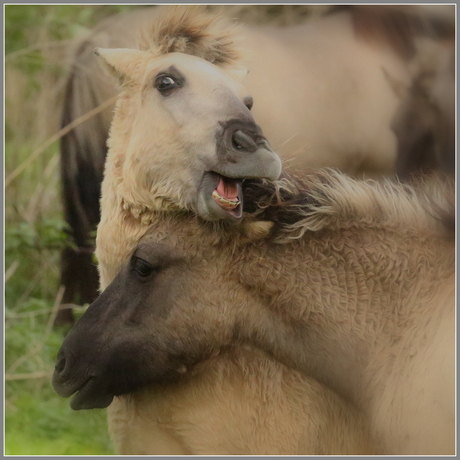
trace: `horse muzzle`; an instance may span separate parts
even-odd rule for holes
[[[212,169],[204,174],[199,188],[197,202],[197,213],[206,220],[221,220],[238,223],[242,216],[243,202],[242,181],[246,179],[263,178],[271,180],[275,180],[280,176],[282,168],[280,158],[271,148],[260,127],[253,122],[234,119],[222,124],[222,128],[217,135],[216,143],[217,147],[217,160]]]
[[[281,161],[279,157],[271,148],[260,127],[251,121],[243,121],[234,119],[222,124],[222,129],[217,135],[216,146],[217,144],[217,158],[218,162],[213,171],[226,177],[238,179],[255,178],[263,178],[271,180],[275,180],[280,176],[282,168]]]

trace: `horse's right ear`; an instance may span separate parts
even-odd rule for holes
[[[118,49],[111,49],[95,48],[94,53],[103,69],[105,69],[111,75],[115,76],[122,85],[127,80],[132,80],[139,76],[140,71],[143,67],[149,54],[143,51],[131,49],[126,49],[122,48]]]

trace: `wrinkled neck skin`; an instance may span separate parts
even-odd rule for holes
[[[283,363],[317,379],[348,400],[358,404],[369,398],[363,387],[363,377],[367,366],[372,357],[373,335],[367,322],[369,313],[364,310],[365,304],[356,306],[355,321],[350,320],[348,287],[340,282],[347,276],[357,277],[358,273],[350,273],[348,264],[341,254],[324,255],[322,241],[313,237],[309,242],[295,241],[290,244],[272,245],[256,244],[245,247],[246,261],[239,266],[238,278],[240,283],[270,308],[264,310],[264,325],[257,328],[256,333],[247,330],[250,343],[263,349]],[[311,258],[300,260],[298,254],[306,254],[305,246],[313,253],[317,253],[318,261]],[[262,321],[261,312],[257,312],[255,317],[249,318],[245,323],[261,325]],[[335,268],[328,271],[327,266]]]
[[[241,320],[241,325],[256,325],[255,332],[245,331],[249,342],[267,352],[280,362],[316,379],[353,404],[367,416],[374,436],[381,441],[386,453],[453,454],[455,430],[455,269],[453,245],[440,238],[424,237],[409,229],[390,236],[392,241],[384,241],[389,230],[367,229],[360,235],[359,228],[307,236],[301,240],[286,244],[244,247],[245,262],[237,267],[239,282],[270,307],[264,311],[247,312],[247,320]],[[410,250],[404,250],[408,240],[415,246]]]
[[[436,274],[434,267],[444,267],[452,277],[453,260],[446,244],[428,239],[418,241],[425,254],[422,258],[401,255],[399,261],[380,238],[363,238],[352,230],[334,235],[316,235],[291,244],[262,248],[258,261],[251,253],[240,273],[240,282],[261,297],[271,308],[266,331],[275,331],[278,336],[274,341],[268,332],[256,339],[280,361],[313,376],[359,406],[366,407],[383,389],[385,376],[391,373],[394,359],[401,352],[401,359],[409,360],[418,350],[418,343],[411,343],[411,329],[427,330],[430,319],[438,322],[437,314],[442,315],[443,311],[431,313],[432,308],[438,309],[429,302],[437,294],[428,290],[437,288],[432,285],[424,287],[417,280],[424,272],[437,281],[438,293],[444,290],[446,270],[442,269]],[[260,278],[255,277],[251,265],[259,264]],[[330,246],[336,235],[340,246]],[[389,355],[390,359],[379,360],[382,354]],[[432,259],[423,258],[431,252]],[[408,235],[401,235],[401,243]],[[298,254],[305,255],[300,261]],[[402,353],[400,346],[405,341]]]
[[[96,253],[100,278],[100,290],[103,291],[113,280],[141,238],[147,231],[151,223],[161,215],[173,215],[187,213],[188,203],[181,203],[178,197],[191,195],[184,190],[188,180],[173,174],[168,183],[168,194],[153,187],[156,181],[164,186],[165,178],[155,178],[151,176],[154,172],[148,169],[138,158],[149,156],[132,148],[132,127],[137,123],[135,105],[129,102],[131,96],[128,90],[119,96],[108,142],[108,149],[101,194],[101,218],[98,228],[96,240]],[[156,139],[156,144],[144,148],[167,152],[167,147],[171,142],[171,133],[164,133],[164,139]],[[174,159],[179,156],[172,152],[167,156]],[[181,169],[176,164],[175,168]]]
[[[285,244],[267,243],[268,240],[248,241],[242,228],[237,227],[226,232],[225,241],[218,242],[220,231],[215,227],[214,239],[210,224],[176,220],[156,222],[149,234],[158,233],[158,240],[180,247],[187,241],[187,254],[199,255],[205,251],[207,260],[226,258],[225,276],[233,277],[241,287],[248,291],[259,307],[246,308],[235,313],[236,325],[232,333],[238,342],[245,342],[264,350],[283,363],[316,378],[350,401],[363,408],[372,403],[385,386],[385,376],[392,371],[393,358],[382,360],[381,367],[377,358],[383,353],[398,355],[401,344],[407,359],[418,350],[418,343],[412,343],[407,331],[417,326],[422,332],[430,321],[437,321],[436,313],[429,313],[433,306],[430,302],[436,289],[440,292],[445,288],[445,273],[454,276],[450,245],[440,238],[418,236],[415,243],[410,227],[405,231],[399,230],[391,235],[391,241],[384,240],[391,230],[378,228],[350,228],[310,233],[301,239]],[[438,284],[423,287],[417,280],[425,273]],[[401,251],[407,241],[418,246],[414,251]]]

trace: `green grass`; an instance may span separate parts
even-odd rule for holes
[[[5,175],[7,182],[5,193],[5,335],[4,339],[5,373],[5,455],[112,455],[114,451],[109,438],[104,410],[74,412],[69,408],[69,400],[59,397],[51,387],[50,380],[56,356],[67,330],[52,328],[52,322],[55,308],[59,303],[59,270],[61,249],[67,243],[60,196],[58,142],[42,150],[43,143],[59,129],[59,103],[67,73],[65,65],[65,40],[73,39],[105,17],[128,8],[124,6],[8,5],[5,9],[6,84],[5,89]],[[8,177],[20,167],[21,173],[8,184]],[[28,160],[39,150],[33,161]]]
[[[105,411],[100,410],[76,412],[70,409],[68,400],[61,399],[51,387],[50,378],[58,350],[68,330],[52,328],[53,309],[59,302],[59,262],[60,250],[66,242],[62,229],[63,223],[55,214],[59,215],[59,207],[32,222],[6,222],[6,239],[5,264],[7,268],[16,265],[16,269],[6,283],[5,296],[5,367],[7,380],[5,386],[6,405],[5,410],[5,454],[12,455],[85,455],[113,454],[107,430]]]
[[[50,379],[55,357],[67,330],[54,330],[50,325],[52,303],[38,297],[30,297],[25,301],[19,303],[13,312],[8,306],[5,313],[6,319],[6,339],[5,359],[7,379],[18,378],[18,380],[7,380],[5,388],[6,399],[5,418],[5,453],[11,455],[88,455],[113,454],[107,430],[105,411],[100,410],[76,412],[70,409],[69,400],[60,398],[51,387]]]
[[[67,330],[51,328],[53,305],[56,305],[58,254],[56,249],[38,249],[24,245],[19,247],[7,248],[7,254],[17,260],[24,262],[9,280],[6,287],[5,330],[5,364],[7,380],[5,386],[6,405],[5,410],[5,454],[10,455],[84,455],[114,454],[107,431],[105,410],[75,412],[70,409],[68,399],[60,398],[51,387],[50,379],[56,355]],[[38,253],[47,260],[43,271],[39,270]]]
[[[105,411],[101,410],[76,412],[70,409],[68,399],[60,398],[51,387],[50,379],[57,353],[67,330],[52,328],[53,309],[58,303],[59,248],[63,243],[59,220],[32,225],[26,223],[8,224],[6,244],[6,268],[18,262],[17,268],[6,284],[5,326],[5,367],[6,371],[5,396],[5,454],[10,455],[90,455],[114,454],[108,435]]]
[[[70,410],[69,401],[59,398],[52,389],[48,378],[39,384],[35,383],[36,389],[31,391],[31,384],[23,382],[7,382],[7,391],[14,394],[7,406],[5,421],[5,455],[109,455],[113,453],[107,432],[106,416],[105,411],[98,410],[78,412]]]

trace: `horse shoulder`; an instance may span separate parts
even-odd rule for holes
[[[374,423],[373,429],[384,434],[385,443],[392,446],[393,451],[403,454],[419,454],[430,455],[453,454],[455,445],[455,307],[454,303],[455,283],[454,277],[450,276],[437,287],[436,291],[428,301],[419,301],[419,308],[412,313],[417,316],[405,332],[395,332],[393,345],[382,348],[376,359],[380,356],[387,363],[377,371],[376,362],[373,363],[372,377],[377,383],[377,397],[370,405],[370,416]],[[427,437],[426,433],[433,434]]]
[[[232,351],[231,356],[224,353],[198,365],[193,374],[193,385],[187,384],[177,386],[173,389],[166,387],[145,390],[136,394],[115,399],[109,409],[110,432],[120,453],[176,454],[229,455],[244,454],[248,455],[354,454],[371,454],[376,452],[363,419],[353,408],[334,393],[313,380],[295,371],[284,372],[284,366],[268,357],[258,350],[243,347]]]

